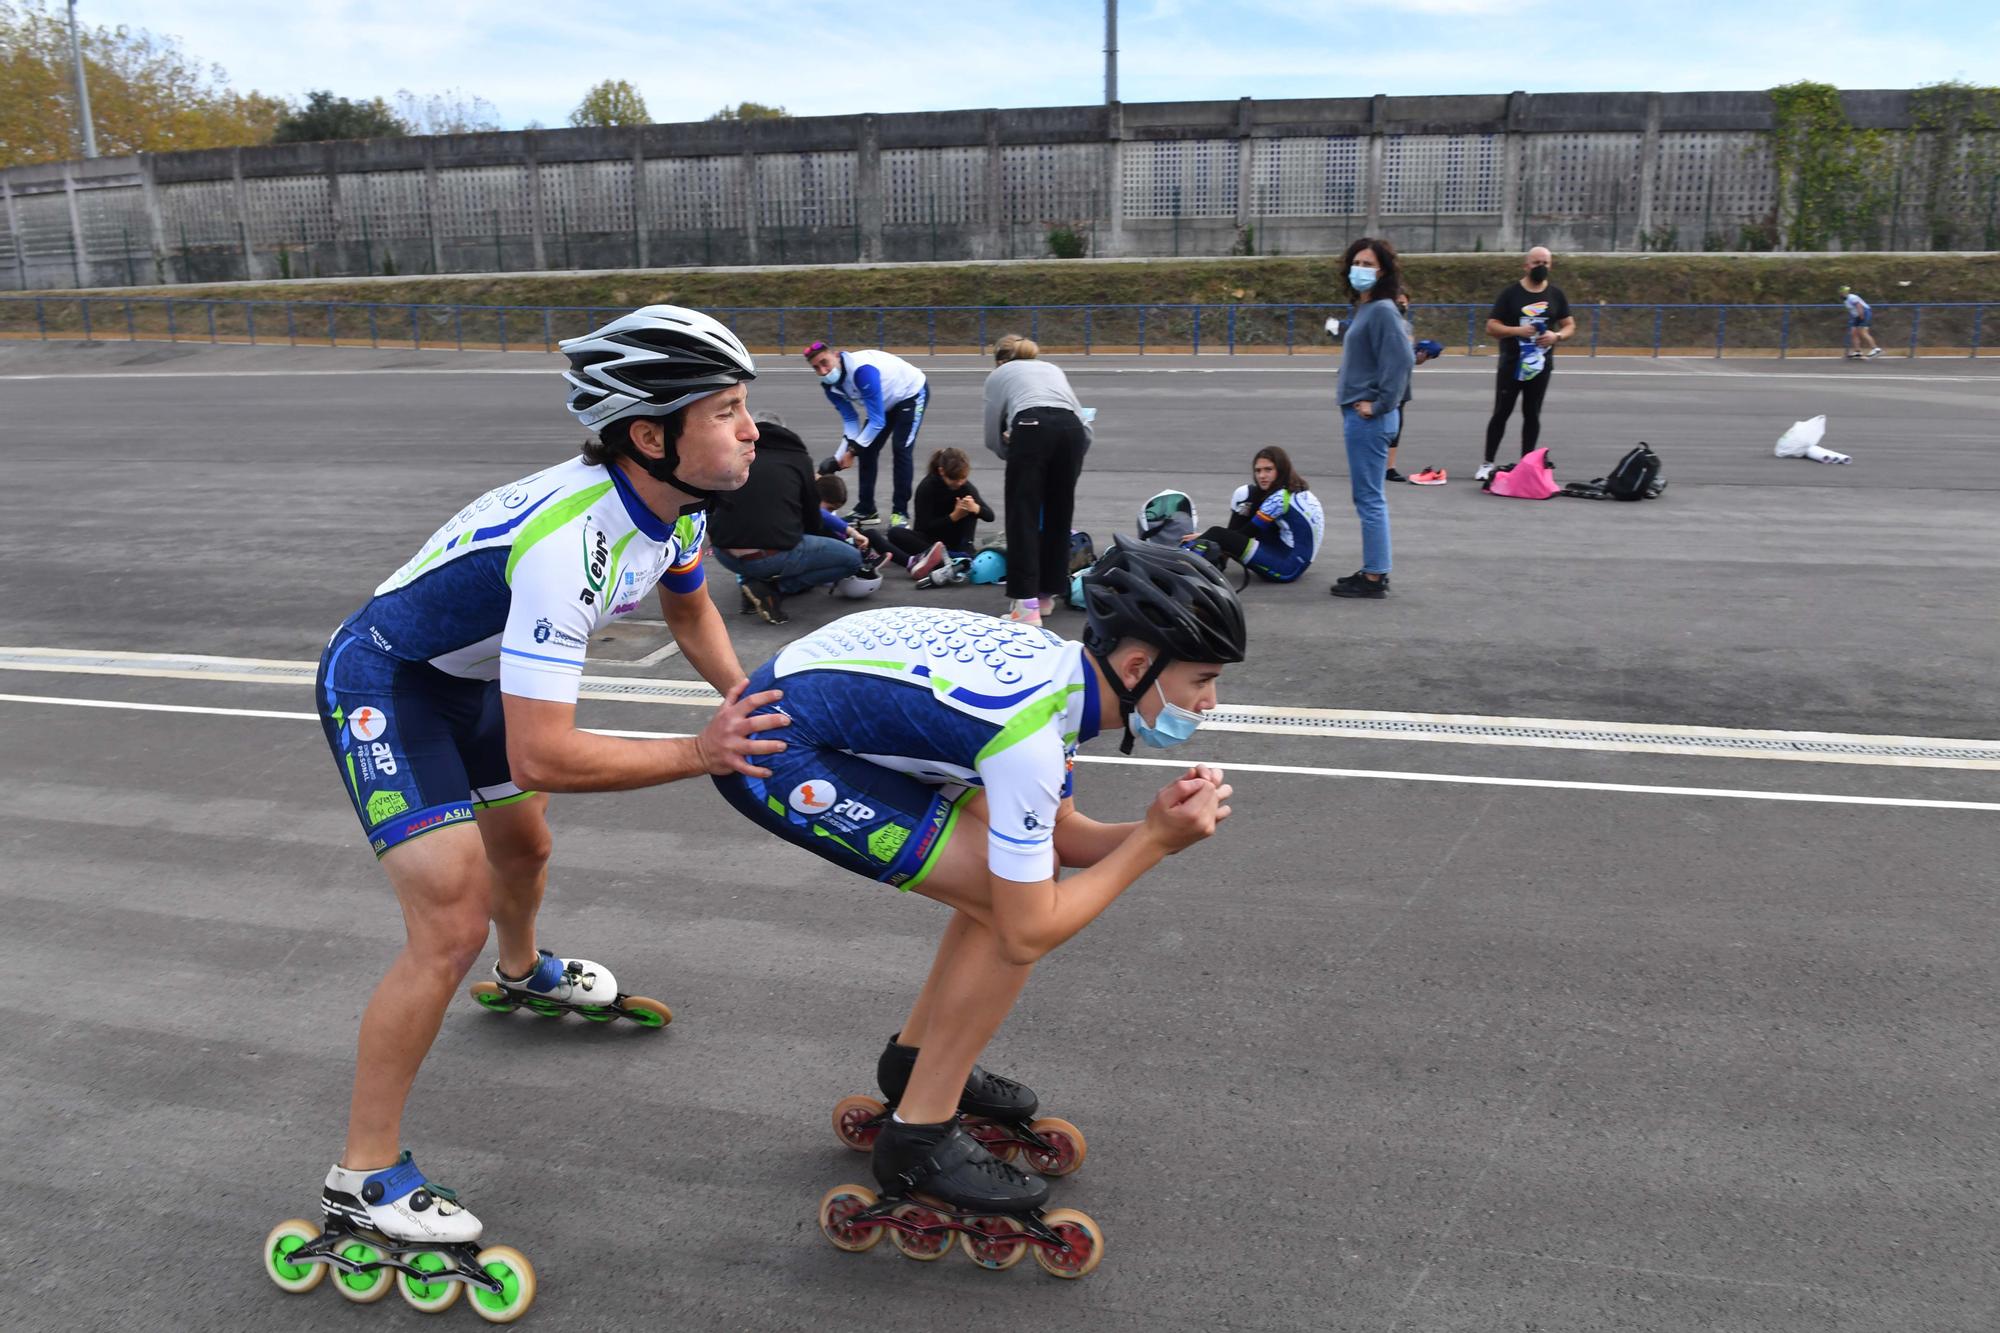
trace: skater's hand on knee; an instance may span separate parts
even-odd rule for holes
[[[753,715],[756,711],[781,699],[783,691],[773,690],[745,696],[747,681],[732,686],[708,724],[695,739],[705,770],[716,777],[736,773],[758,777],[770,777],[769,770],[753,764],[751,757],[783,752],[786,743],[774,738],[761,738],[764,732],[790,725],[790,719],[780,712]]]
[[[1216,784],[1201,776],[1186,776],[1162,789],[1148,810],[1145,819],[1145,828],[1171,855],[1213,835],[1221,821],[1227,818],[1230,812],[1226,802],[1233,789],[1227,784]]]

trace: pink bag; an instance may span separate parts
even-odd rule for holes
[[[1538,448],[1525,455],[1515,464],[1497,470],[1484,482],[1484,488],[1492,494],[1516,498],[1544,500],[1561,493],[1561,486],[1556,482],[1546,448]]]

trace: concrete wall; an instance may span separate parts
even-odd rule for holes
[[[1129,256],[1336,252],[1358,233],[1386,234],[1410,251],[1513,250],[1537,241],[1561,249],[1730,248],[1777,213],[1770,98],[1759,92],[1382,97],[1136,104],[489,133],[216,150],[14,168],[0,173],[0,287],[37,288],[356,274],[1029,257],[1048,254],[1051,230],[1073,230],[1094,255]],[[1843,93],[1850,119],[1865,128],[1909,129],[1909,92]],[[1994,229],[2000,182],[1963,181],[1964,243]],[[1908,245],[1930,243],[1905,216]]]

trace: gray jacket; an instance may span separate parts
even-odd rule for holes
[[[1052,363],[1039,359],[1011,361],[999,366],[989,375],[984,388],[984,437],[986,448],[1004,460],[1008,454],[1003,436],[1017,414],[1028,409],[1042,407],[1065,408],[1082,418],[1083,411],[1064,373]],[[1091,426],[1085,422],[1086,450],[1092,438]]]

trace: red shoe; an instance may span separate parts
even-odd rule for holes
[[[1427,486],[1440,486],[1447,483],[1447,473],[1445,469],[1433,467],[1427,467],[1410,478],[1411,484]]]

